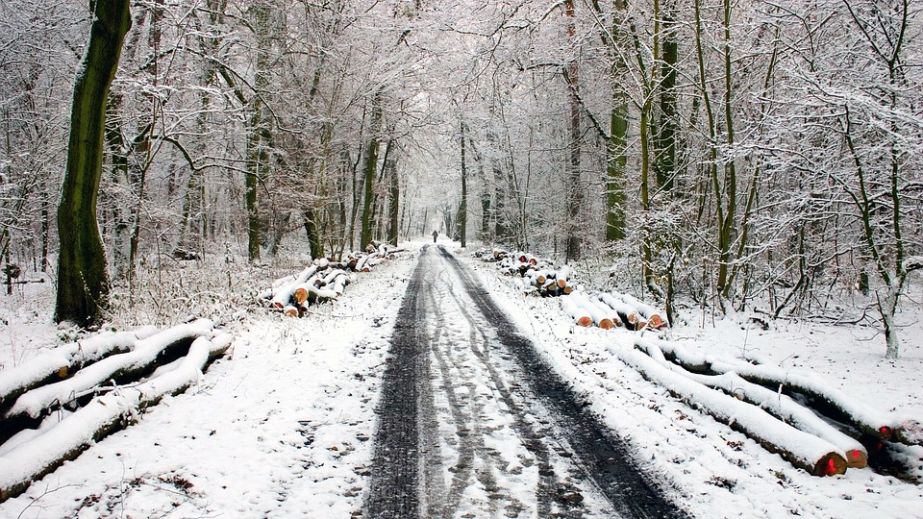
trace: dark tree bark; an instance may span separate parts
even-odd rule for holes
[[[400,181],[396,164],[396,160],[392,157],[390,165],[386,164],[390,179],[390,185],[388,194],[389,216],[390,223],[389,224],[388,239],[389,243],[396,246],[398,244],[400,224]]]
[[[125,35],[131,26],[130,0],[109,0],[92,2],[94,15],[89,42],[74,88],[67,165],[57,219],[60,243],[55,321],[72,321],[84,327],[99,322],[107,301],[109,286],[105,255],[96,218],[98,190],[102,172],[107,95],[116,72]]]
[[[577,221],[582,200],[582,193],[580,177],[581,127],[578,66],[576,56],[568,63],[566,78],[570,85],[570,158],[567,185],[567,235],[565,239],[565,263],[579,259],[581,243],[579,235],[580,231]],[[574,4],[574,0],[565,0],[564,4],[567,20],[567,36],[573,44],[576,40],[576,36]]]
[[[677,76],[676,65],[678,57],[677,25],[675,18],[675,0],[667,0],[664,4],[662,15],[662,32],[663,36],[661,74],[662,78],[659,87],[659,98],[660,109],[658,129],[655,139],[655,173],[658,184],[664,191],[672,189],[675,172],[676,154],[676,135],[677,131],[676,108],[677,98],[675,89]]]
[[[467,221],[467,177],[465,157],[465,125],[462,121],[460,125],[461,139],[461,199],[458,220],[461,247],[466,247]]]
[[[380,142],[378,132],[382,117],[381,101],[381,95],[379,91],[372,100],[370,127],[370,136],[366,156],[365,155],[363,210],[361,225],[360,244],[361,249],[365,247],[372,241],[373,197]]]

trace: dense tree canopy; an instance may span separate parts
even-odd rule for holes
[[[898,355],[894,311],[923,246],[921,147],[923,141],[920,10],[908,0],[546,0],[134,0],[133,22],[107,103],[106,158],[97,214],[115,284],[129,284],[143,257],[159,256],[206,258],[229,245],[254,261],[269,261],[287,237],[310,239],[312,255],[336,255],[372,239],[417,236],[438,229],[456,237],[507,244],[568,258],[599,258],[618,275],[613,282],[642,287],[671,305],[675,297],[725,311],[754,305],[770,314],[851,318],[872,309],[888,340],[890,356]],[[43,267],[54,251],[55,225],[51,218],[66,162],[69,97],[92,17],[85,1],[8,0],[0,4],[0,191],[0,249],[9,260]]]

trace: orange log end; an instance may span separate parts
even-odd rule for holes
[[[858,449],[854,449],[846,452],[847,458],[847,464],[848,468],[866,468],[868,464],[868,457],[866,452],[862,450]]]
[[[845,459],[835,452],[831,452],[822,457],[814,466],[814,475],[819,476],[831,476],[843,474],[847,471],[847,463]]]
[[[592,326],[593,322],[591,318],[587,316],[584,316],[577,318],[576,323],[580,326],[584,327],[588,327]]]
[[[653,314],[648,321],[648,327],[659,330],[667,326],[666,321],[662,317],[657,314]]]
[[[567,287],[567,280],[562,278],[563,279],[557,279],[556,282],[559,288],[563,289]]]
[[[300,287],[295,290],[293,294],[293,298],[299,305],[304,303],[308,298],[308,292],[305,288]]]
[[[283,310],[283,314],[288,317],[298,317],[299,313],[298,308],[297,308],[293,306],[288,306]]]
[[[615,326],[612,320],[608,319],[602,319],[599,323],[599,328],[603,329],[604,330],[609,330],[615,328]]]
[[[563,294],[568,295],[572,293],[573,289],[573,287],[569,286],[564,286],[562,289]]]

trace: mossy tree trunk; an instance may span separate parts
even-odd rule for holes
[[[581,252],[580,228],[577,222],[582,201],[582,191],[580,166],[581,142],[581,111],[579,97],[579,72],[576,54],[566,66],[568,80],[570,84],[569,92],[570,118],[569,167],[567,179],[567,234],[565,238],[565,263],[578,260]],[[567,20],[566,31],[570,43],[576,45],[575,7],[573,0],[565,0],[564,5]]]
[[[75,82],[73,98],[66,170],[57,217],[60,245],[55,321],[72,321],[83,326],[97,323],[106,304],[109,287],[105,255],[97,222],[97,199],[103,164],[106,104],[110,87],[116,73],[125,35],[131,27],[130,0],[108,0],[91,2],[94,14],[89,43]]]
[[[372,240],[373,200],[380,143],[378,133],[382,118],[381,94],[379,91],[372,100],[369,142],[365,159],[364,175],[363,210],[361,224],[360,247],[364,249]]]
[[[659,86],[659,103],[660,109],[658,129],[655,141],[655,172],[658,184],[664,191],[672,190],[675,173],[676,155],[676,135],[677,131],[676,108],[677,101],[676,88],[677,71],[676,67],[678,56],[677,24],[675,18],[675,0],[666,0],[663,4],[660,15],[661,21],[662,47],[661,80]]]
[[[458,221],[461,247],[466,247],[467,223],[467,174],[465,156],[465,125],[463,121],[460,125],[461,159],[461,198]]]
[[[609,43],[613,49],[611,55],[610,78],[612,89],[612,104],[610,120],[610,133],[607,145],[607,197],[606,240],[615,241],[625,239],[626,213],[626,201],[625,186],[627,175],[627,147],[629,108],[629,98],[622,84],[627,76],[627,65],[618,48],[618,44],[624,42],[623,26],[627,12],[626,0],[614,0],[611,39]]]

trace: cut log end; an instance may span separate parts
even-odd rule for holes
[[[283,309],[283,314],[288,317],[299,317],[299,311],[297,307],[293,306],[288,306]]]
[[[657,330],[667,327],[667,323],[661,316],[657,314],[652,314],[648,321],[648,327]]]
[[[308,291],[303,287],[299,287],[293,293],[292,297],[298,305],[305,303],[308,299]]]
[[[604,330],[610,330],[614,328],[615,328],[615,326],[614,322],[610,319],[602,319],[599,323],[599,328],[603,329]]]
[[[846,460],[848,468],[855,468],[859,469],[868,467],[868,456],[865,451],[858,449],[853,449],[846,452]]]
[[[832,476],[844,474],[847,469],[847,462],[839,453],[831,452],[820,458],[814,466],[813,474],[817,476]]]
[[[565,286],[561,289],[561,293],[562,293],[565,295],[569,295],[573,292],[573,288],[572,287],[568,285],[569,286]]]
[[[879,437],[883,440],[887,440],[890,439],[893,433],[893,429],[888,426],[882,426],[878,428]]]
[[[583,316],[576,319],[576,324],[583,327],[589,327],[593,325],[593,321],[590,317],[586,316]]]

